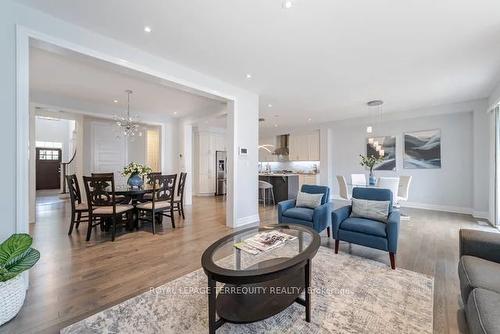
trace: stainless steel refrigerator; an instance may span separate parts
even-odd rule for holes
[[[226,151],[216,151],[216,160],[215,158],[216,164],[216,191],[215,195],[225,195],[227,188],[227,156]]]

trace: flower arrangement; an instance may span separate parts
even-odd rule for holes
[[[372,155],[368,156],[366,156],[360,155],[361,158],[360,165],[365,167],[369,168],[370,172],[370,176],[373,176],[373,169],[375,165],[383,161],[385,157],[381,156],[377,157]]]
[[[130,177],[136,175],[141,176],[141,177],[146,175],[152,172],[152,169],[148,166],[134,162],[132,162],[128,164],[128,165],[124,167],[122,172],[121,174],[126,177]]]

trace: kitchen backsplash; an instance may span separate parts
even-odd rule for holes
[[[285,170],[291,171],[299,173],[320,173],[320,161],[293,161],[291,162],[263,162],[259,163],[259,172],[269,171],[267,170],[269,167],[271,172],[277,172]]]

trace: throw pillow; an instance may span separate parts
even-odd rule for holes
[[[296,203],[296,207],[304,207],[314,209],[320,206],[323,195],[324,194],[315,194],[307,193],[299,191],[297,196]]]
[[[376,201],[360,199],[352,198],[352,206],[351,217],[354,217],[370,219],[387,223],[389,212],[390,201]]]

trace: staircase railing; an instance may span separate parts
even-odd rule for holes
[[[72,163],[76,156],[77,152],[76,150],[75,150],[72,157],[71,158],[68,162],[61,162],[62,180],[62,189],[61,194],[66,194],[67,192],[67,187],[66,183],[65,178],[67,175],[67,167]]]

